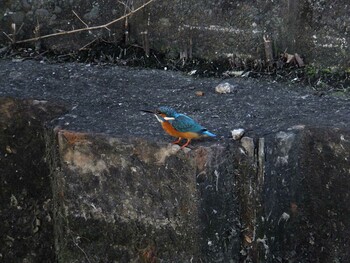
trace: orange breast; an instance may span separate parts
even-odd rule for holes
[[[199,138],[198,137],[200,136],[196,133],[192,132],[180,132],[174,129],[172,125],[167,121],[163,121],[165,122],[162,122],[162,127],[165,131],[167,133],[171,136],[179,138],[178,137],[189,139]]]
[[[173,128],[173,126],[167,121],[165,121],[161,123],[162,127],[163,128],[165,132],[174,137],[181,137],[180,132],[179,132]]]

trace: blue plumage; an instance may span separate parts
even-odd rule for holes
[[[215,137],[216,135],[208,131],[208,130],[186,115],[177,113],[173,108],[165,106],[163,106],[154,111],[144,110],[141,111],[145,112],[155,114],[156,118],[161,123],[163,130],[171,136],[179,138],[173,143],[177,144],[181,144],[180,143],[182,139],[187,139],[187,142],[181,146],[181,149],[189,145],[192,139],[195,139],[203,137]]]
[[[191,118],[183,114],[178,114],[175,110],[171,108],[166,106],[163,106],[158,108],[159,112],[163,113],[164,114],[168,117],[172,117],[176,119],[169,121],[171,124],[177,131],[182,132],[193,132],[203,136],[215,137],[216,135],[210,132]]]
[[[168,117],[173,117],[175,118],[180,114],[176,112],[173,108],[165,106],[160,106],[162,107],[159,107],[157,111],[160,113],[164,114]]]
[[[212,133],[207,130],[205,130],[204,132],[203,130],[203,135],[205,135],[211,137],[216,137],[216,135]]]

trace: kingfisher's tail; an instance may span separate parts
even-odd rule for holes
[[[205,136],[214,137],[216,137],[216,135],[212,133],[207,130],[205,130],[205,132],[204,130],[202,134]]]

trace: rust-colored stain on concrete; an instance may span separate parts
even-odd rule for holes
[[[67,143],[67,144],[71,146],[76,144],[80,142],[88,142],[86,133],[77,132],[73,132],[65,130],[61,130],[60,129],[59,134],[63,136]]]

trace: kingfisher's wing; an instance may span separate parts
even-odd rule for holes
[[[207,130],[206,129],[189,117],[185,115],[181,114],[179,116],[174,119],[171,123],[174,128],[178,131],[183,132],[197,132],[199,133],[205,130]]]

